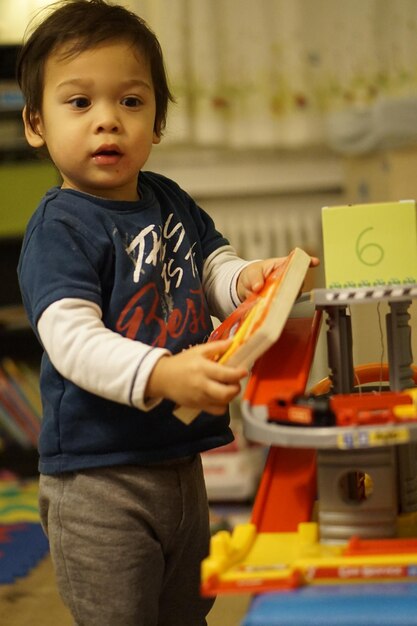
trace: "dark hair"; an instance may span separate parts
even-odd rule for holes
[[[48,56],[58,47],[68,43],[69,47],[64,54],[69,57],[90,49],[104,42],[121,40],[129,43],[143,54],[149,60],[156,101],[155,131],[159,136],[165,128],[169,101],[174,101],[168,85],[161,48],[157,38],[143,19],[119,5],[112,5],[103,0],[66,0],[55,3],[47,9],[50,13],[33,31],[22,47],[17,60],[17,79],[26,103],[26,120],[32,126],[33,116],[42,109],[45,64]]]

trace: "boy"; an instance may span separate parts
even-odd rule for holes
[[[223,318],[252,290],[258,290],[278,259],[249,264],[238,258],[228,242],[215,230],[212,220],[172,181],[143,169],[153,145],[161,141],[170,95],[159,44],[145,22],[125,9],[99,0],[71,0],[55,6],[22,47],[17,74],[26,102],[23,114],[26,137],[32,148],[46,148],[62,177],[62,185],[47,192],[27,227],[18,269],[24,304],[34,329],[45,350],[40,374],[44,413],[40,443],[40,507],[42,522],[49,538],[59,589],[78,626],[202,626],[212,602],[199,597],[199,567],[209,548],[208,510],[199,452],[231,442],[226,406],[238,393],[246,370],[219,365],[213,357],[226,349],[228,342],[204,343],[211,330],[210,314]],[[187,427],[172,415],[176,404],[195,407],[203,412]]]

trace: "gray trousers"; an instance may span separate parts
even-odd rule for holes
[[[199,592],[201,560],[208,554],[209,532],[207,499],[200,456],[149,466],[125,466],[95,469],[40,478],[40,510],[43,527],[48,536],[59,591],[63,600],[70,610],[77,626],[202,626],[207,623],[205,618],[214,600],[201,598]]]

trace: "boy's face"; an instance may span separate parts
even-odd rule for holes
[[[63,179],[63,188],[69,188],[106,198],[120,200],[134,200],[138,198],[137,175],[148,159],[153,143],[159,143],[160,137],[154,132],[155,114],[155,96],[149,64],[134,48],[123,42],[110,42],[65,59],[60,54],[65,48],[55,52],[46,60],[44,76],[44,89],[42,111],[34,119],[35,132],[25,123],[26,138],[33,147],[46,146]]]

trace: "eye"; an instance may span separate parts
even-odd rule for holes
[[[140,106],[142,102],[137,96],[127,96],[122,99],[121,102],[123,105],[129,108],[136,108]]]
[[[88,97],[80,96],[78,97],[72,98],[72,99],[68,101],[71,106],[76,109],[84,109],[89,107],[91,103],[91,102]]]

